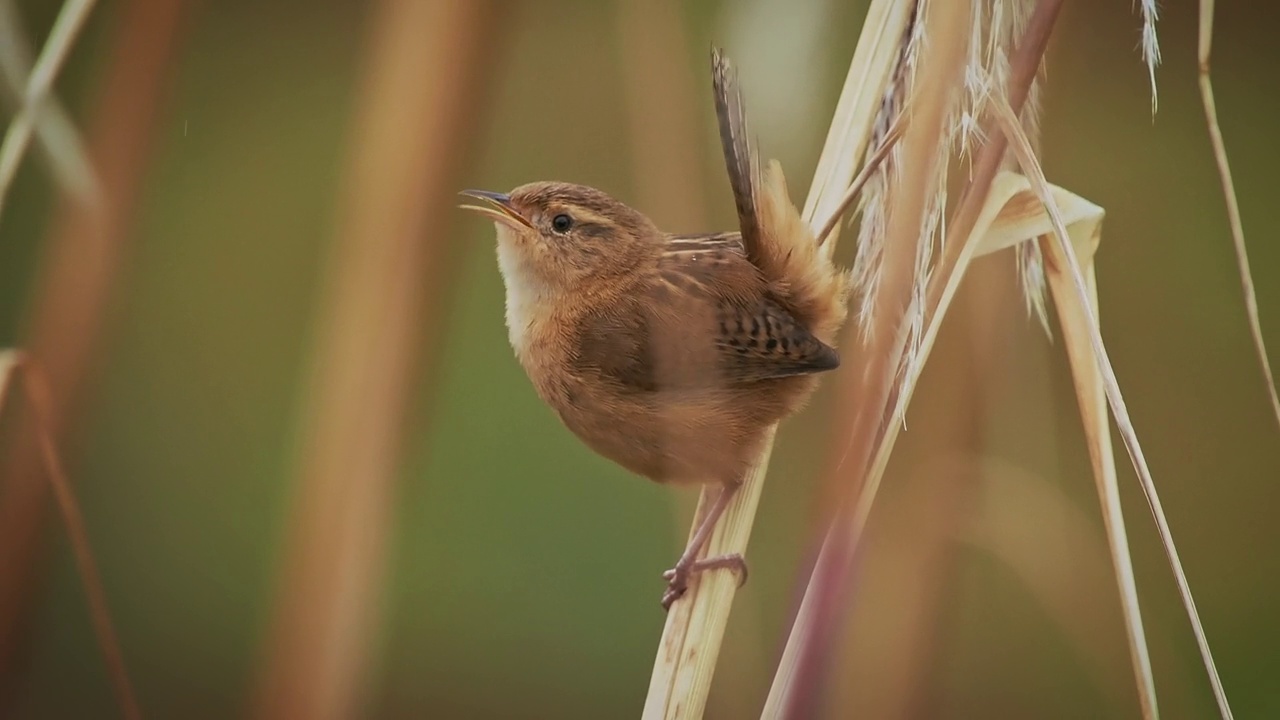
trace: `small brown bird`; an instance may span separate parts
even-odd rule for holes
[[[831,344],[846,315],[848,276],[836,268],[790,202],[781,169],[774,162],[762,176],[747,136],[742,102],[731,67],[718,50],[713,50],[713,84],[723,147],[741,232],[675,236],[659,230],[646,216],[596,189],[561,182],[534,182],[505,193],[469,190],[462,194],[487,202],[482,206],[463,205],[495,220],[498,258],[506,289],[506,317],[510,342],[537,391],[570,430],[594,450],[634,472],[661,483],[719,483],[723,488],[674,567],[663,575],[669,581],[662,602],[665,608],[685,592],[690,574],[713,568],[733,568],[745,575],[745,563],[739,554],[699,559],[703,547],[762,446],[767,428],[797,410],[815,389],[817,373],[837,368],[839,359]]]

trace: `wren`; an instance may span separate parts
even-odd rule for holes
[[[836,368],[840,361],[832,345],[847,312],[848,274],[838,270],[790,201],[782,173],[775,161],[762,174],[748,137],[740,92],[730,63],[713,48],[712,67],[717,119],[740,226],[737,232],[677,236],[662,231],[645,215],[595,188],[562,182],[534,182],[505,193],[471,190],[461,193],[485,204],[461,206],[492,218],[497,230],[497,256],[506,291],[506,322],[514,351],[540,397],[584,444],[629,470],[663,484],[715,483],[722,487],[673,568],[665,573],[664,608],[685,593],[692,574],[715,568],[731,568],[745,578],[746,564],[740,555],[699,558],[717,522],[761,451],[769,428],[801,407],[816,387],[816,374]]]

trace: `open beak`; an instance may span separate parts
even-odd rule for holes
[[[458,194],[483,201],[485,205],[461,204],[460,208],[476,212],[515,229],[533,229],[532,224],[512,207],[510,197],[506,194],[488,191],[468,189]]]

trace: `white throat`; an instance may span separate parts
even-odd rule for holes
[[[551,290],[546,283],[526,266],[514,246],[515,239],[501,236],[508,231],[500,226],[497,247],[498,266],[503,277],[506,293],[506,319],[510,343],[518,356],[523,356],[532,333],[531,326],[538,320],[541,308],[550,300]]]

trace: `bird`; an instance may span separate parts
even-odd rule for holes
[[[790,200],[781,167],[774,160],[762,172],[748,131],[743,101],[734,67],[720,49],[711,48],[713,90],[718,127],[739,225],[738,231],[677,235],[660,230],[646,215],[594,187],[560,181],[533,181],[505,193],[466,189],[461,194],[476,202],[460,206],[491,219],[496,227],[498,265],[505,285],[507,333],[516,357],[541,398],[569,430],[594,451],[638,475],[667,485],[719,485],[719,492],[697,523],[683,554],[663,576],[668,583],[660,602],[665,609],[686,593],[693,576],[720,567],[747,576],[741,554],[701,557],[702,550],[765,443],[770,427],[801,409],[815,389],[819,375],[840,366],[834,341],[846,316],[850,275],[837,267]]]

